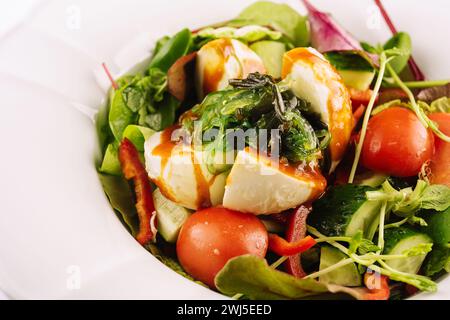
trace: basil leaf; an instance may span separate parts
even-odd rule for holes
[[[249,25],[256,25],[267,26],[282,33],[293,43],[294,47],[307,46],[309,42],[309,33],[307,25],[307,19],[289,6],[285,4],[279,4],[267,1],[259,1],[247,7],[234,19],[227,24],[231,26],[238,27]]]
[[[189,29],[183,29],[168,40],[163,43],[155,54],[150,63],[149,68],[157,68],[166,73],[173,64],[178,59],[182,56],[187,54],[191,45],[192,41],[192,37],[191,33]]]
[[[251,255],[244,255],[229,260],[220,272],[216,275],[215,282],[217,289],[224,294],[231,296],[240,293],[251,299],[298,299],[322,293],[327,292],[327,287],[323,284],[313,279],[300,279],[283,272],[275,270],[268,265],[264,259]]]
[[[412,46],[411,41],[410,35],[404,32],[400,32],[396,34],[391,38],[387,41],[383,47],[384,50],[393,49],[395,48],[401,50],[403,54],[396,57],[392,59],[389,63],[396,73],[400,73],[406,66],[411,55]]]

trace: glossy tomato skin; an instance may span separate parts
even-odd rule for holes
[[[264,225],[256,216],[219,207],[215,207],[198,211],[189,217],[183,226],[180,232],[177,243],[177,253],[179,261],[185,270],[196,279],[201,281],[211,287],[215,288],[214,281],[215,275],[219,272],[229,259],[238,256],[246,254],[252,254],[262,258],[264,257],[267,251],[268,243],[268,234]]]
[[[430,165],[431,174],[429,178],[431,183],[436,184],[442,184],[446,185],[450,188],[450,143],[446,142],[435,136],[435,154],[431,160]],[[430,119],[438,124],[439,129],[446,135],[450,135],[450,113],[434,113],[429,115]]]
[[[366,136],[363,145],[361,156],[361,163],[367,168],[377,172],[386,173],[393,176],[402,177],[406,177],[413,176],[418,174],[424,162],[430,160],[434,152],[434,138],[432,133],[421,124],[415,113],[408,109],[400,107],[391,107],[372,117],[369,121]]]

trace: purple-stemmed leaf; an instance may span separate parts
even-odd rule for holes
[[[308,12],[308,15],[310,27],[311,43],[314,48],[323,53],[333,51],[357,51],[363,53],[367,56],[376,64],[378,60],[376,55],[370,54],[364,51],[359,41],[354,38],[350,33],[343,28],[328,14],[318,10],[307,0],[302,0]]]

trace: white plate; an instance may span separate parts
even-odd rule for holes
[[[100,1],[78,0],[48,1],[42,0],[18,23],[6,32],[0,29],[1,150],[0,165],[2,176],[0,183],[0,287],[10,298],[83,298],[214,299],[223,297],[189,281],[168,269],[136,243],[114,215],[104,194],[96,174],[94,163],[98,157],[98,148],[93,118],[104,97],[109,82],[99,67],[104,60],[116,76],[147,57],[156,39],[165,34],[171,34],[183,27],[196,27],[228,19],[237,14],[251,0],[206,1],[156,0],[104,0]],[[398,28],[410,32],[414,43],[414,56],[429,78],[444,78],[450,75],[449,44],[447,40],[447,21],[450,11],[446,0],[432,0],[433,5],[423,5],[423,0],[384,1]],[[370,0],[313,1],[319,8],[332,12],[337,19],[360,39],[375,43],[388,39],[389,33]],[[442,299],[449,298],[450,282],[448,278],[440,282],[437,294],[418,296],[422,298]],[[303,13],[300,1],[286,1]]]

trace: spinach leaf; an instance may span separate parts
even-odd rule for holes
[[[176,118],[176,111],[180,105],[180,102],[176,98],[169,94],[167,94],[161,102],[157,106],[157,111],[152,113],[144,113],[140,114],[139,123],[148,127],[156,131],[160,131],[170,126],[175,122]]]
[[[392,67],[396,73],[400,73],[406,66],[411,55],[412,46],[411,41],[410,35],[404,32],[400,32],[396,34],[384,44],[383,49],[386,50],[396,48],[401,50],[406,53],[393,58],[389,63]]]
[[[299,299],[322,293],[327,292],[327,287],[313,279],[300,279],[283,272],[275,270],[268,265],[264,259],[251,255],[245,255],[230,259],[220,272],[216,275],[215,282],[217,289],[226,295],[231,296],[240,293],[251,299]]]
[[[127,181],[122,177],[104,174],[99,173],[99,177],[104,190],[110,202],[112,207],[119,213],[123,221],[127,226],[131,232],[134,237],[139,230],[139,223],[137,214],[131,189]]]
[[[309,34],[306,17],[302,16],[288,5],[284,4],[279,4],[267,1],[259,1],[247,7],[234,19],[227,24],[231,26],[238,27],[249,25],[257,25],[266,26],[283,33],[295,47],[300,46],[307,46],[309,42]]]
[[[164,41],[157,49],[158,49],[150,62],[149,69],[157,68],[166,73],[173,64],[178,59],[182,56],[188,53],[192,43],[192,35],[189,29],[183,29],[168,40]]]
[[[109,123],[111,131],[113,135],[117,141],[121,141],[123,132],[128,125],[131,124],[136,123],[137,117],[135,113],[128,107],[123,94],[124,90],[129,86],[125,85],[114,92],[110,102],[109,119]]]

